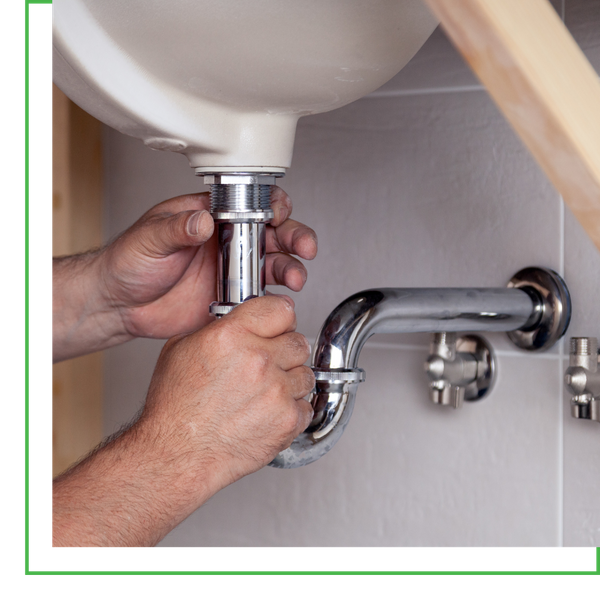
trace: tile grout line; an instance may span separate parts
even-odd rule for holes
[[[564,359],[562,355],[559,358],[559,389],[558,398],[559,402],[558,437],[558,543],[559,547],[564,547],[564,419],[562,383],[562,376],[564,364]]]
[[[559,389],[558,393],[559,409],[559,416],[558,423],[559,427],[558,436],[558,522],[559,544],[560,548],[564,546],[564,411],[563,407],[564,395],[562,388],[562,380],[564,371],[565,361],[564,340],[561,340],[559,351]],[[565,274],[565,205],[562,197],[559,193],[559,275],[564,278]],[[563,22],[564,20],[564,0],[562,4],[563,14]]]
[[[495,350],[495,355],[510,358],[525,358],[539,360],[549,360],[561,358],[561,354],[555,353],[530,354],[516,350]],[[396,343],[374,342],[367,342],[364,348],[399,350],[405,350],[426,351],[429,349],[429,345],[408,344]],[[484,334],[486,332],[478,332]]]
[[[429,345],[393,343],[377,342],[368,341],[364,347],[366,348],[387,350],[394,351],[429,351]],[[495,350],[495,354],[500,357],[511,358],[525,358],[539,360],[553,360],[562,358],[561,354],[555,353],[530,354],[516,350]],[[309,339],[312,348],[317,340]]]
[[[559,407],[559,418],[558,422],[559,426],[558,437],[558,545],[564,548],[564,439],[564,393],[562,389],[562,380],[564,371],[565,361],[564,341],[562,339],[559,351],[560,355],[559,362],[559,391],[558,395]],[[565,274],[565,205],[562,197],[559,193],[559,275],[564,278]],[[565,23],[566,0],[561,0],[561,20]]]

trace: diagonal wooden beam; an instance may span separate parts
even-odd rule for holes
[[[425,0],[447,33],[538,162],[595,244],[600,250],[600,79],[556,13],[547,0]]]

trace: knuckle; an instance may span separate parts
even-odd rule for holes
[[[286,335],[286,340],[290,349],[295,350],[300,350],[304,349],[308,347],[308,343],[305,336],[303,334],[296,332],[291,332]]]
[[[314,413],[313,408],[310,403],[305,400],[301,400],[297,401],[298,410],[300,410],[302,418],[302,430],[304,431],[310,424],[313,419]]]
[[[290,384],[292,396],[296,399],[304,397],[314,388],[315,378],[311,368],[305,366],[295,368],[293,375],[290,375]]]
[[[231,321],[237,323],[238,328],[243,328],[258,335],[262,335],[268,332],[272,332],[274,327],[277,329],[281,328],[280,334],[295,328],[296,317],[294,309],[285,299],[275,296],[263,296],[263,297],[251,299],[243,303],[228,315]]]
[[[225,319],[222,319],[216,322],[215,321],[215,326],[212,332],[212,336],[215,344],[226,346],[234,342],[235,336],[235,328],[230,321]]]
[[[309,355],[309,346],[305,337],[301,334],[295,332],[291,332],[282,336],[282,343],[278,345],[280,349],[280,360],[289,365],[288,370],[293,367],[302,365],[305,362]]]
[[[239,323],[240,326],[246,329],[254,329],[260,326],[261,321],[268,313],[268,308],[262,300],[264,298],[254,298],[244,302],[233,310],[225,318],[232,322]]]
[[[287,436],[293,433],[297,429],[299,418],[299,413],[295,404],[287,403],[280,412],[279,417],[279,423],[281,431]]]
[[[302,384],[301,391],[304,392],[303,396],[309,393],[315,386],[315,376],[313,371],[310,367],[305,366],[301,367],[302,371],[301,380]]]
[[[261,348],[254,347],[249,350],[246,360],[246,367],[252,377],[252,381],[259,381],[263,379],[269,370],[272,362],[272,358],[269,352]]]
[[[293,350],[297,352],[299,360],[303,363],[309,358],[310,354],[310,345],[306,337],[302,334],[294,332],[291,336],[290,344]]]

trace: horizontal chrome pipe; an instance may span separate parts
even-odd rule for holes
[[[292,468],[310,464],[328,452],[340,438],[351,416],[358,384],[364,380],[364,371],[358,368],[359,355],[365,343],[372,335],[381,333],[444,332],[510,332],[509,338],[521,348],[534,351],[548,348],[564,335],[570,319],[570,298],[565,283],[555,272],[530,266],[516,274],[506,288],[387,288],[366,290],[350,296],[333,310],[320,330],[314,349],[312,363],[317,385],[309,398],[314,410],[314,418],[307,430],[273,460],[271,466],[282,468]]]
[[[356,367],[361,349],[366,341],[374,334],[381,333],[508,331],[535,326],[541,315],[542,305],[528,293],[519,289],[495,288],[384,288],[362,291],[348,298],[331,313],[321,329],[313,355],[313,367],[319,369],[351,369]]]

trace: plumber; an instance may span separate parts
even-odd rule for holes
[[[267,464],[308,426],[312,418],[312,408],[304,398],[315,385],[311,369],[303,365],[310,355],[307,339],[297,332],[293,301],[289,297],[273,295],[251,299],[218,320],[209,314],[208,307],[216,297],[216,242],[207,193],[175,197],[156,206],[106,248],[86,254],[55,259],[53,267],[53,356],[55,362],[104,349],[140,337],[168,339],[158,359],[143,409],[135,422],[103,442],[97,449],[53,481],[53,545],[58,546],[152,546],[219,490]],[[310,260],[317,254],[317,237],[312,229],[289,218],[293,207],[289,198],[279,187],[274,190],[272,204],[275,216],[267,230],[266,284],[284,285],[295,292],[301,290],[307,278],[306,268],[293,255]]]

